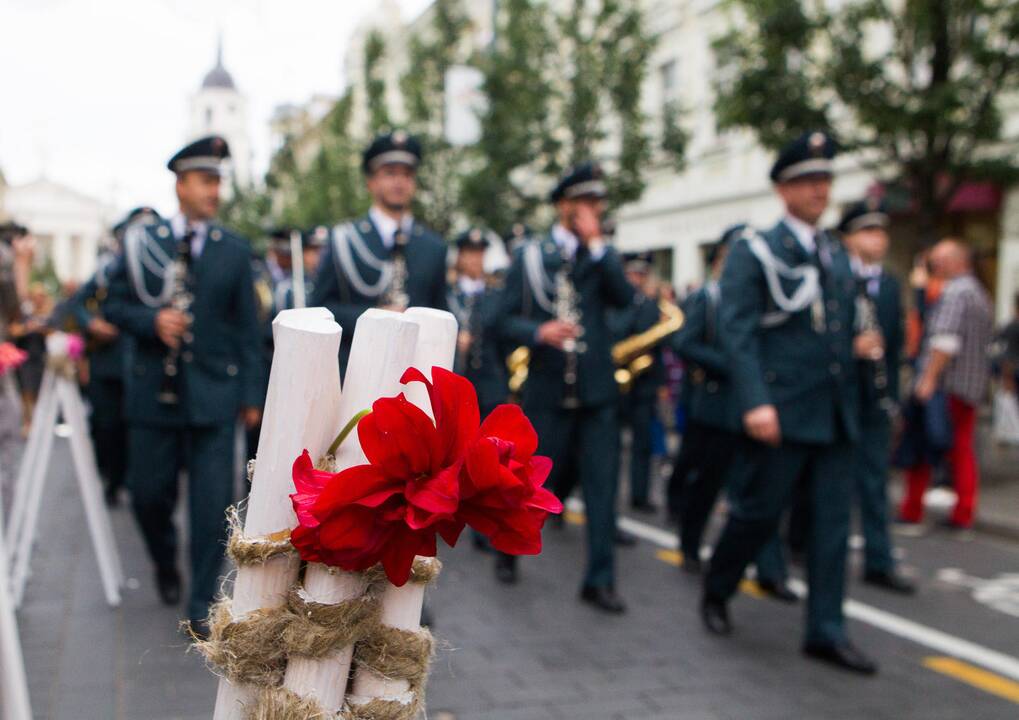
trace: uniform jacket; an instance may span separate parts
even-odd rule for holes
[[[137,295],[128,273],[126,256],[111,273],[107,317],[127,334],[126,418],[133,423],[170,426],[203,426],[235,421],[241,406],[261,407],[264,401],[262,358],[253,284],[250,246],[246,240],[223,227],[209,223],[202,253],[194,260],[195,296],[191,309],[193,342],[182,346],[178,364],[181,380],[182,400],[176,407],[160,403],[157,398],[164,374],[163,362],[168,350],[155,333],[155,319],[159,309],[144,304]],[[163,221],[145,227],[148,242],[155,243],[171,258],[177,254],[170,223]],[[162,279],[143,264],[143,278],[149,293],[158,293],[162,285]]]
[[[105,315],[109,289],[109,273],[119,260],[111,259],[111,264],[98,270],[87,282],[82,285],[70,299],[70,311],[74,316],[77,324],[86,340],[88,350],[89,372],[91,377],[109,380],[122,380],[124,375],[125,340],[123,331],[112,342],[100,344],[90,340],[87,331],[89,322],[96,317],[107,319]]]
[[[466,293],[454,288],[450,290],[451,301],[448,306],[455,312],[462,309],[468,317],[462,319],[458,317],[462,329],[468,330],[473,336],[472,348],[462,355],[458,351],[455,370],[466,377],[475,387],[482,412],[490,411],[494,406],[506,402],[508,394],[505,346],[499,333],[501,299],[501,289],[489,288],[474,297],[473,306]]]
[[[721,279],[720,336],[727,357],[738,414],[768,403],[777,406],[784,440],[825,444],[835,442],[841,435],[855,441],[858,433],[858,395],[856,362],[851,351],[855,315],[855,280],[842,245],[829,234],[823,232],[819,239],[829,251],[822,280],[824,327],[817,332],[811,307],[786,316],[784,320],[761,323],[776,310],[761,265],[743,238],[733,245]],[[812,260],[788,227],[781,222],[763,235],[774,257],[793,267]],[[795,288],[782,281],[788,295]]]
[[[703,425],[732,432],[739,432],[741,423],[735,408],[730,381],[728,361],[721,344],[719,332],[719,310],[720,300],[713,298],[705,285],[690,295],[683,303],[684,324],[671,340],[673,348],[686,363],[686,377],[688,382],[683,389],[687,392],[686,405],[689,418]]]
[[[899,403],[899,371],[904,340],[904,331],[900,282],[893,276],[883,271],[880,278],[876,297],[872,297],[877,311],[877,316],[885,344],[885,351],[883,360],[887,383],[885,396],[895,403]],[[881,395],[874,385],[873,363],[859,360],[860,380],[861,411],[865,419],[884,412],[880,405]]]
[[[656,302],[642,292],[635,292],[633,302],[625,308],[609,311],[609,321],[614,343],[651,328],[659,321],[661,314]],[[656,398],[658,389],[665,383],[665,372],[661,357],[660,347],[655,347],[650,352],[654,361],[650,368],[637,377],[626,395],[626,400],[634,402],[650,402]]]
[[[577,391],[581,406],[596,407],[617,401],[619,396],[611,353],[612,338],[605,315],[610,307],[623,308],[632,302],[635,291],[624,275],[619,256],[611,246],[597,262],[581,244],[578,248],[572,274],[573,282],[579,294],[586,351],[579,355]],[[537,342],[537,332],[540,325],[555,318],[537,303],[526,276],[523,257],[528,244],[515,250],[513,262],[506,279],[502,309],[503,333],[507,343],[531,348],[529,375],[522,392],[522,403],[525,408],[543,409],[560,407],[564,393],[565,356],[562,351]],[[554,239],[549,235],[542,240],[530,241],[540,243],[543,268],[551,279],[564,261]]]
[[[358,317],[365,311],[377,306],[378,299],[360,294],[344,274],[335,256],[335,244],[332,236],[321,258],[309,304],[313,306],[324,306],[332,312],[336,321],[343,329],[341,344],[341,364],[345,367]],[[410,238],[406,251],[406,263],[408,271],[407,290],[410,305],[446,309],[446,244],[435,232],[415,221],[410,232]],[[369,249],[379,260],[390,260],[392,255],[369,217],[365,216],[353,223]],[[377,282],[381,271],[370,267],[354,252],[354,261],[364,281],[369,284]]]

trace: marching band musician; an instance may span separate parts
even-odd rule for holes
[[[401,130],[378,135],[364,152],[362,166],[373,205],[365,217],[336,225],[332,230],[316,278],[310,305],[327,307],[344,330],[340,352],[341,368],[345,368],[357,319],[367,308],[380,307],[401,311],[410,306],[423,306],[446,310],[446,244],[438,235],[413,217],[410,207],[417,189],[416,174],[421,158],[421,146],[417,140]]]
[[[208,607],[218,589],[226,532],[224,515],[233,498],[235,426],[239,415],[249,428],[258,423],[264,399],[259,338],[248,241],[213,221],[219,209],[221,166],[229,156],[227,142],[214,135],[189,144],[172,157],[167,166],[175,175],[180,211],[169,220],[132,228],[126,233],[124,258],[111,274],[107,317],[129,336],[125,393],[129,451],[127,477],[134,512],[155,567],[158,592],[164,604],[178,604],[181,594],[181,578],[177,566],[177,534],[172,521],[179,470],[188,470],[191,585],[187,613],[193,632],[205,634]]]
[[[528,242],[516,251],[503,293],[502,328],[506,341],[531,348],[530,372],[522,394],[522,404],[539,437],[539,453],[552,458],[554,466],[547,485],[555,491],[561,479],[575,472],[580,477],[586,508],[588,563],[580,594],[581,600],[607,613],[625,613],[625,604],[615,590],[614,545],[619,431],[617,417],[618,394],[605,311],[610,307],[622,308],[633,302],[634,290],[625,277],[618,253],[604,242],[601,222],[605,207],[606,187],[599,165],[584,162],[568,170],[550,195],[559,218],[545,238]],[[516,572],[515,557],[499,556],[507,574]]]
[[[892,433],[892,420],[898,411],[899,391],[899,371],[904,329],[900,283],[881,266],[889,248],[888,227],[890,220],[883,202],[879,198],[870,197],[850,206],[845,212],[838,227],[850,257],[857,283],[858,305],[858,326],[867,315],[876,323],[884,341],[881,357],[859,359],[860,380],[861,434],[855,452],[854,486],[864,541],[864,582],[899,594],[912,594],[915,586],[897,572],[890,538],[887,490]]]
[[[700,613],[707,630],[723,636],[732,632],[727,603],[736,591],[746,566],[775,534],[798,480],[804,480],[811,516],[807,561],[810,590],[807,602],[807,624],[803,650],[806,656],[864,675],[876,672],[876,665],[849,641],[844,626],[843,604],[852,479],[853,445],[860,436],[856,360],[881,350],[881,337],[875,332],[855,332],[855,282],[846,253],[836,239],[817,226],[829,202],[836,145],[824,132],[811,132],[790,143],[779,153],[770,177],[787,211],[782,221],[765,234],[745,233],[732,247],[722,275],[719,332],[730,372],[734,397],[746,435],[734,450],[731,511],[706,575]]]
[[[123,414],[124,394],[123,380],[125,346],[119,329],[105,317],[104,308],[108,299],[110,275],[123,250],[123,240],[128,228],[136,224],[145,225],[160,221],[159,213],[152,208],[143,206],[132,210],[112,228],[114,246],[99,258],[97,272],[82,285],[68,303],[86,340],[86,352],[88,363],[88,380],[85,390],[91,409],[90,428],[98,467],[102,476],[107,504],[114,507],[118,502],[120,490],[124,487],[127,459],[126,455],[127,437]]]

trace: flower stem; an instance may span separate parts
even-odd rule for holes
[[[371,412],[368,408],[354,415],[348,423],[344,427],[336,437],[328,449],[326,454],[334,456],[342,443],[356,426],[361,419]]]

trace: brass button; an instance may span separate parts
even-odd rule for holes
[[[830,311],[837,311],[839,307],[839,302],[833,299],[828,301],[827,306]]]
[[[841,329],[841,323],[836,320],[831,322],[829,327],[831,332],[839,332]]]
[[[773,371],[766,371],[764,375],[765,381],[769,383],[775,382],[777,379],[777,374]]]
[[[227,365],[226,370],[227,374],[232,377],[238,375],[238,369],[237,365],[231,363],[231,364]]]
[[[836,375],[840,374],[841,370],[841,363],[835,362],[830,365],[829,370],[832,375]]]
[[[181,356],[184,362],[189,363],[193,361],[193,353],[190,351],[184,351]]]
[[[710,381],[706,384],[706,388],[709,393],[714,393],[718,391],[719,387],[718,383],[715,381]]]

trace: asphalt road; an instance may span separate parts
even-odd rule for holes
[[[444,554],[445,570],[428,597],[440,643],[428,690],[428,717],[434,720],[550,718],[597,719],[769,720],[783,718],[990,720],[1019,718],[1019,544],[982,535],[954,536],[934,529],[922,537],[898,537],[905,568],[917,578],[921,591],[913,599],[894,596],[860,585],[854,572],[849,594],[850,632],[856,643],[881,662],[881,673],[875,678],[857,678],[803,659],[798,652],[803,609],[743,594],[732,606],[738,632],[724,640],[706,635],[697,619],[698,580],[680,571],[669,532],[643,518],[633,518],[626,526],[643,537],[639,545],[618,552],[619,586],[631,609],[624,617],[606,617],[577,602],[584,550],[581,526],[547,530],[545,554],[523,561],[521,584],[507,589],[494,581],[490,556],[473,550],[466,535],[459,548]],[[120,609],[105,606],[64,441],[58,439],[33,560],[33,572],[19,620],[35,717],[50,720],[193,720],[211,717],[216,681],[177,631],[177,611],[158,604],[142,544],[126,509],[115,510],[112,520],[129,581]]]

